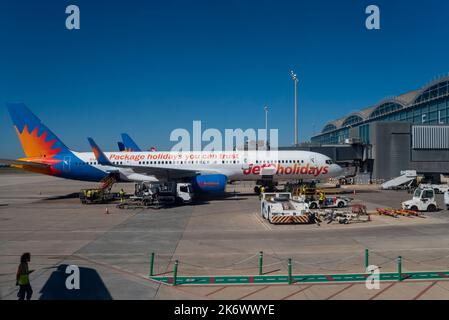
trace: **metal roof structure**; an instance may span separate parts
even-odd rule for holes
[[[338,130],[342,128],[353,126],[368,120],[374,119],[400,110],[412,107],[417,104],[441,97],[443,95],[449,94],[449,74],[447,76],[437,79],[424,86],[420,89],[411,91],[395,97],[385,99],[374,105],[352,113],[346,116],[327,123],[319,135],[322,134]],[[354,120],[359,119],[359,122]]]

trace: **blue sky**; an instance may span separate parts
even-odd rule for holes
[[[280,144],[289,146],[293,141],[293,83],[288,72],[293,68],[300,78],[300,141],[307,140],[329,121],[355,110],[375,104],[381,99],[421,87],[436,76],[449,72],[449,2],[444,0],[412,1],[343,0],[339,1],[266,1],[247,0],[197,1],[33,1],[8,0],[0,2],[0,106],[1,157],[19,157],[22,152],[3,103],[8,101],[25,103],[71,148],[82,151],[89,149],[86,137],[92,135],[105,150],[115,150],[120,132],[128,132],[144,149],[154,145],[165,150],[173,145],[169,140],[169,133],[176,128],[192,129],[192,120],[202,120],[204,128],[264,128],[264,104],[270,107],[269,126],[280,129]],[[365,7],[376,3],[381,9],[381,31],[368,31],[365,27]],[[65,6],[77,3],[81,12],[81,30],[65,30]]]

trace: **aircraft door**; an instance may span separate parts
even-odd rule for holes
[[[315,166],[317,165],[316,161],[318,160],[316,159],[315,155],[312,155],[309,157],[310,165]]]
[[[248,170],[250,166],[249,163],[248,159],[246,156],[243,160],[242,165],[242,170]]]

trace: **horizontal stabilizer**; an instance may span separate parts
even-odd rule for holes
[[[38,168],[43,168],[41,169],[47,168],[51,165],[42,163],[29,161],[19,160],[1,159],[0,158],[0,162],[1,164],[22,166],[24,165],[33,167]]]

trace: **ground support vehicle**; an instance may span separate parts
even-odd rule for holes
[[[167,206],[171,206],[177,204],[187,204],[192,202],[194,197],[192,186],[190,183],[186,183],[166,182],[162,183],[158,182],[140,182],[135,184],[135,191],[133,196],[117,205],[118,208],[123,209],[152,208],[158,209]]]
[[[262,218],[267,220],[273,224],[286,224],[290,223],[295,224],[306,224],[315,222],[314,217],[309,210],[309,205],[303,201],[293,199],[291,193],[285,192],[280,192],[278,193],[263,193],[261,199],[261,214]]]
[[[411,200],[406,201],[402,203],[402,209],[414,211],[424,211],[433,212],[438,210],[438,206],[435,197],[435,193],[434,189],[427,187],[418,187],[415,191]]]
[[[108,176],[101,182],[99,187],[97,188],[84,189],[80,190],[79,195],[80,200],[82,204],[94,204],[105,203],[113,201],[119,198],[118,193],[111,193],[111,189],[116,180],[113,176]]]

